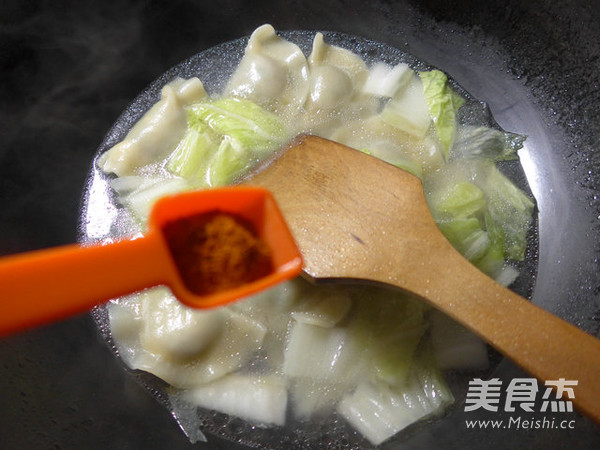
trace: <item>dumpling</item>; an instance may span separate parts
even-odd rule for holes
[[[309,69],[309,92],[305,106],[308,119],[307,128],[313,133],[325,137],[330,137],[333,130],[348,121],[374,114],[379,104],[375,97],[364,93],[362,88],[369,75],[369,71],[364,61],[357,55],[346,49],[325,43],[323,33],[317,33],[314,39],[311,53],[308,59]]]
[[[347,49],[325,43],[323,33],[317,33],[314,39],[311,53],[308,59],[310,74],[310,91],[308,104],[318,108],[331,108],[337,106],[346,101],[352,99],[360,93],[361,89],[369,74],[366,64],[359,56]]]
[[[197,357],[217,340],[223,331],[225,319],[224,309],[217,309],[205,310],[189,308],[181,304],[163,288],[154,290],[152,294],[147,294],[142,302],[141,311],[144,322],[140,336],[141,345],[149,352],[162,355],[169,360],[180,362],[185,362]]]
[[[112,147],[99,158],[98,165],[105,172],[123,176],[135,174],[136,170],[146,165],[162,160],[174,149],[185,133],[187,126],[186,106],[203,100],[207,95],[201,82],[197,77],[187,80],[177,78],[162,88],[160,100],[148,111],[143,116],[128,133],[124,140]]]
[[[243,57],[236,71],[232,76],[225,90],[224,95],[249,99],[267,109],[283,114],[295,112],[304,104],[308,91],[308,63],[301,49],[296,45],[276,35],[274,28],[267,24],[256,29],[251,36]]]
[[[189,79],[180,78],[178,77],[172,81],[163,88],[163,96],[165,89],[173,88],[179,100],[185,107],[201,101],[207,98],[207,93],[201,81],[196,76]]]
[[[142,370],[153,374],[175,387],[190,388],[215,380],[239,369],[255,356],[266,334],[266,328],[258,322],[226,308],[210,310],[192,310],[183,305],[165,288],[148,289],[125,301],[121,299],[110,305],[109,310],[112,332],[117,344],[118,350],[130,368]]]

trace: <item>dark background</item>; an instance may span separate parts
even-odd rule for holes
[[[528,173],[539,204],[542,237],[538,286],[534,300],[590,332],[599,335],[600,271],[598,267],[600,142],[600,6],[597,1],[480,1],[471,0],[377,1],[333,0],[280,2],[228,0],[205,2],[187,0],[102,2],[70,1],[3,1],[0,7],[0,255],[70,243],[76,241],[81,197],[94,153],[114,121],[134,97],[165,70],[194,54],[219,43],[247,35],[260,25],[269,22],[278,30],[331,30],[355,34],[393,45],[449,72],[476,97],[487,100],[504,128],[531,135],[531,159],[539,168]],[[166,412],[127,375],[100,339],[91,319],[87,315],[0,340],[0,449],[85,448],[135,449],[140,448],[193,448]],[[411,448],[430,448],[434,441],[448,448],[510,448],[518,442],[528,448],[599,448],[599,430],[579,416],[574,431],[468,432],[458,423],[454,439],[444,438],[442,429],[432,429],[433,440],[417,437],[405,444]],[[518,374],[509,365],[505,374]],[[195,448],[216,448],[213,443]]]

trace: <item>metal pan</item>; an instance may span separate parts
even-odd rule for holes
[[[0,167],[1,235],[0,253],[8,253],[75,241],[81,195],[96,149],[120,112],[152,80],[181,61],[216,44],[249,34],[256,26],[269,21],[279,30],[333,30],[382,42],[415,55],[430,64],[444,69],[474,96],[487,102],[502,128],[529,135],[528,145],[523,155],[524,169],[539,206],[539,262],[532,300],[593,334],[600,334],[600,224],[599,175],[600,36],[598,14],[592,1],[466,2],[421,1],[371,2],[322,0],[276,8],[268,0],[249,3],[231,1],[212,6],[188,1],[152,6],[139,2],[86,6],[67,2],[50,7],[34,2],[24,6],[13,1],[0,16],[4,98],[1,125]],[[7,448],[167,448],[193,448],[166,411],[128,376],[100,339],[91,319],[86,316],[0,341],[1,446]],[[565,428],[504,430],[467,429],[465,419],[472,417],[463,411],[403,439],[396,448],[471,448],[556,447],[595,448],[600,442],[599,429],[573,412]],[[506,382],[525,375],[504,361],[495,374]],[[496,413],[483,416],[490,419],[531,418],[527,413]],[[238,444],[215,441],[195,448],[238,448]]]

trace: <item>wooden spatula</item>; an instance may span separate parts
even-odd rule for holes
[[[573,403],[596,422],[600,422],[600,340],[532,304],[482,273],[459,254],[439,231],[429,211],[420,180],[411,174],[363,153],[322,138],[307,135],[277,154],[242,183],[263,186],[271,191],[280,207],[304,258],[304,272],[314,279],[337,281],[351,279],[380,283],[399,288],[419,296],[467,327],[541,381],[563,379],[577,381]]]

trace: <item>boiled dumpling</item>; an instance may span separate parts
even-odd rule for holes
[[[346,49],[325,43],[323,33],[317,33],[314,39],[311,53],[308,59],[310,75],[309,80],[310,89],[305,106],[307,112],[308,122],[306,126],[312,133],[329,138],[333,130],[348,121],[373,114],[378,106],[378,100],[372,95],[364,94],[362,88],[369,74],[367,66],[359,56]]]
[[[192,310],[180,304],[166,288],[155,288],[110,305],[109,315],[118,350],[130,368],[150,372],[176,388],[191,388],[218,379],[241,368],[253,358],[261,346],[267,329],[261,324],[249,318],[225,308],[206,311],[200,310]]]
[[[173,88],[179,100],[185,107],[207,98],[207,94],[201,81],[196,76],[189,79],[186,79],[178,77],[165,86],[162,90],[164,94],[165,89]]]
[[[317,108],[331,108],[351,99],[359,93],[368,76],[369,72],[365,62],[357,55],[346,49],[325,43],[323,33],[317,33],[314,39],[311,53],[308,59],[310,74],[310,90],[308,105]]]
[[[141,306],[144,323],[140,337],[141,344],[147,351],[160,354],[172,360],[185,362],[197,357],[217,340],[223,331],[226,316],[223,309],[202,310],[189,308],[182,304],[165,289],[161,289],[157,295],[146,296]]]
[[[187,117],[184,106],[203,100],[207,95],[202,84],[198,78],[187,80],[177,79],[162,88],[160,100],[148,111],[144,115],[129,132],[124,140],[114,146],[101,156],[98,162],[100,168],[106,173],[114,173],[118,176],[125,176],[135,174],[136,170],[144,166],[164,159],[176,146],[182,138],[187,128]]]
[[[306,58],[298,46],[279,37],[272,26],[267,24],[257,28],[251,36],[244,55],[237,70],[232,76],[225,90],[225,96],[233,96],[246,98],[266,108],[284,115],[288,113],[297,112],[299,107],[304,103],[308,90],[308,66]]]

